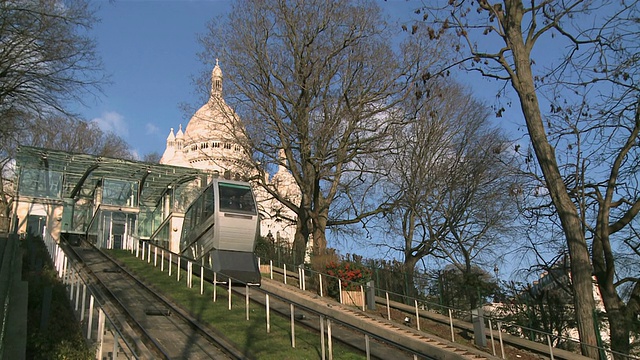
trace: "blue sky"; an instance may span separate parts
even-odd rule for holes
[[[164,150],[166,138],[171,127],[185,126],[189,118],[179,107],[179,103],[194,103],[197,99],[191,77],[203,69],[204,65],[195,56],[201,49],[197,39],[198,34],[204,33],[209,20],[229,10],[231,2],[219,0],[205,1],[191,1],[103,1],[95,2],[98,8],[97,16],[101,19],[94,27],[92,32],[106,72],[110,77],[110,83],[103,87],[104,93],[95,98],[88,99],[86,108],[80,110],[85,119],[97,121],[104,130],[113,130],[127,140],[139,156],[155,151],[161,154]]]
[[[233,2],[225,0],[141,0],[137,1],[123,0],[108,1],[96,0],[97,16],[100,20],[93,28],[92,34],[97,43],[97,50],[102,59],[105,71],[110,77],[110,83],[103,87],[103,94],[86,99],[86,108],[79,109],[84,119],[98,122],[103,130],[115,131],[129,143],[138,156],[153,152],[163,153],[167,136],[171,128],[177,129],[180,124],[185,127],[190,115],[181,110],[179,105],[183,102],[199,108],[198,99],[191,77],[209,68],[197,59],[197,54],[202,49],[196,37],[205,32],[207,22],[216,17],[228,13]],[[397,15],[410,16],[411,10],[418,2],[391,0],[379,4]]]

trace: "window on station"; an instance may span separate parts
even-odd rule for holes
[[[138,202],[138,181],[132,181],[108,179],[104,179],[102,190],[102,203],[110,205],[133,207],[137,206]]]

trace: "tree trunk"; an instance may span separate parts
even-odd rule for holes
[[[303,214],[299,213],[296,225],[296,232],[294,238],[293,248],[295,260],[300,264],[304,263],[309,235],[308,218]]]
[[[593,312],[595,308],[595,302],[593,297],[592,270],[589,253],[578,212],[568,193],[558,168],[554,150],[548,141],[543,123],[531,69],[530,49],[524,43],[521,25],[523,12],[523,4],[517,0],[507,0],[503,24],[505,29],[505,38],[512,51],[515,70],[512,74],[511,80],[514,88],[517,92],[528,130],[535,153],[546,182],[547,189],[556,208],[565,234],[569,253],[576,320],[581,341],[583,355],[593,358],[598,358],[597,340]]]
[[[611,349],[617,353],[613,355],[616,360],[621,359],[626,359],[630,349],[629,337],[631,329],[631,319],[626,313],[626,306],[616,291],[614,275],[615,271],[612,250],[609,242],[610,238],[608,228],[609,208],[606,203],[601,203],[597,220],[596,233],[592,247],[592,258],[599,291],[606,311],[610,330]]]
[[[411,255],[412,254],[405,254],[404,269],[405,273],[407,277],[407,284],[406,295],[412,297],[417,297],[417,291],[414,278],[415,272],[415,267],[419,258]]]
[[[327,218],[327,214],[322,214],[315,217],[312,222],[313,224],[313,255],[325,255],[327,248],[327,243],[325,231],[326,231]]]

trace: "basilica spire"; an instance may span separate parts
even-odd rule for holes
[[[218,63],[218,59],[216,59],[216,64],[212,72],[211,79],[211,95],[210,93],[211,98],[222,98],[222,78],[223,80],[222,72],[220,68]]]

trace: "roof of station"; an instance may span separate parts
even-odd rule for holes
[[[18,163],[23,168],[57,171],[64,173],[62,190],[64,198],[75,198],[84,189],[91,190],[95,188],[98,182],[105,178],[117,180],[138,181],[140,185],[140,204],[154,207],[169,188],[174,188],[198,178],[205,178],[206,172],[197,169],[159,164],[74,153],[64,151],[33,147],[22,146],[18,148],[16,159]]]

